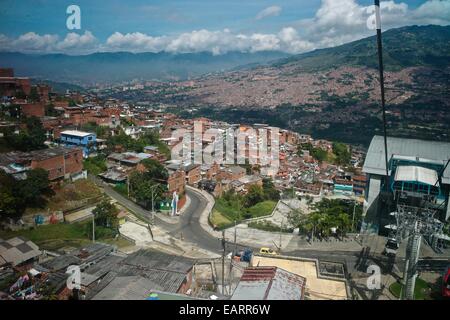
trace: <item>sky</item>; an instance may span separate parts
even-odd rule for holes
[[[265,51],[281,51],[291,53],[300,53],[319,48],[334,46],[375,34],[368,28],[367,21],[371,15],[372,0],[165,0],[69,0],[0,0],[0,50],[30,53],[50,53],[83,54],[98,52],[128,51],[133,52],[165,52],[179,53],[209,51],[216,55],[232,51],[250,52]],[[450,0],[393,0],[381,2],[381,16],[383,30],[409,25],[450,25]],[[66,11],[71,4],[80,7],[80,29],[68,29],[66,22],[70,15]]]

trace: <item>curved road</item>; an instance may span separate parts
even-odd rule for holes
[[[207,204],[207,200],[199,194],[190,190],[185,190],[190,199],[190,204],[179,218],[180,219],[178,224],[172,225],[172,228],[169,228],[169,234],[175,237],[180,237],[181,234],[186,241],[196,244],[200,248],[208,250],[217,253],[221,251],[221,243],[219,239],[212,236],[201,227],[199,222],[200,216]]]
[[[207,204],[207,200],[201,195],[190,190],[186,190],[187,195],[190,197],[190,204],[179,218],[179,222],[177,224],[167,222],[155,215],[155,224],[157,225],[166,231],[172,236],[179,238],[183,235],[183,239],[196,245],[200,248],[208,250],[218,254],[221,250],[221,244],[220,240],[212,236],[201,227],[199,221],[200,216]],[[152,221],[152,216],[151,211],[146,210],[117,192],[107,184],[95,177],[89,175],[89,179],[102,188],[106,194],[139,216],[147,221]]]
[[[196,245],[200,248],[216,253],[221,253],[222,248],[220,239],[213,237],[200,226],[199,220],[200,216],[207,204],[207,200],[199,193],[187,189],[187,193],[191,200],[189,206],[179,218],[179,223],[168,223],[155,215],[155,223],[166,231],[172,236],[178,238],[182,235],[184,240]],[[360,252],[333,251],[303,250],[299,249],[288,253],[289,255],[316,258],[320,260],[329,261],[343,262],[349,267],[349,271],[353,271],[358,264]],[[95,177],[89,177],[90,179],[103,188],[106,194],[120,203],[139,216],[144,217],[147,221],[151,221],[151,212],[141,207],[115,191],[111,187]],[[427,257],[420,259],[418,268],[422,270],[431,270],[441,272],[448,263],[448,259],[435,259]],[[397,263],[401,266],[403,265],[402,259],[398,259]],[[384,257],[379,257],[381,261],[377,262],[386,262]],[[227,245],[234,245],[228,241]],[[239,249],[245,247],[238,245]]]

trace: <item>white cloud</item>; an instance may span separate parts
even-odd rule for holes
[[[152,52],[158,52],[164,50],[168,42],[167,37],[153,37],[139,32],[123,34],[119,32],[114,32],[107,40],[104,47],[107,51],[111,51],[124,50],[134,52],[141,52],[145,51]]]
[[[41,35],[31,32],[26,33],[20,36],[16,39],[10,39],[4,35],[0,35],[0,42],[2,51],[16,51],[28,53],[41,53],[64,52],[70,54],[78,54],[85,51],[88,52],[96,49],[95,43],[96,45],[97,40],[90,31],[85,31],[85,33],[81,35],[74,33],[68,33],[65,38],[60,42],[58,35],[47,34]]]
[[[277,6],[271,6],[264,9],[257,14],[255,18],[256,20],[260,20],[266,18],[266,17],[277,16],[281,13],[282,9],[281,7]]]
[[[28,52],[47,52],[52,51],[56,44],[58,40],[58,36],[54,35],[46,34],[42,36],[33,32],[29,32],[20,36],[16,39],[11,41],[9,45],[14,49],[12,50],[18,50]]]
[[[58,36],[49,34],[41,35],[31,32],[22,35],[15,39],[0,34],[0,50],[5,51],[36,52],[62,52],[72,54],[105,51],[158,52],[163,51],[177,53],[209,51],[216,55],[232,51],[251,52],[277,50],[292,53],[300,53],[319,48],[334,46],[375,34],[367,28],[367,20],[371,14],[370,7],[361,5],[355,0],[322,0],[320,7],[312,18],[297,21],[275,33],[237,33],[226,29],[214,31],[203,29],[186,32],[178,35],[154,36],[139,32],[128,33],[124,34],[116,32],[109,36],[105,42],[100,43],[92,33],[86,30],[84,34],[68,33],[61,41]],[[381,1],[381,15],[383,31],[389,28],[415,24],[422,25],[431,24],[446,25],[450,24],[450,0],[429,0],[413,10],[404,2],[389,1]],[[281,7],[273,6],[263,10],[257,15],[257,19],[279,14]]]
[[[427,24],[448,25],[450,22],[450,0],[435,0],[433,1],[428,1],[423,4],[419,7],[412,13],[411,20],[421,21],[422,24]]]
[[[333,46],[368,36],[375,33],[367,28],[367,20],[372,13],[370,9],[373,6],[365,6],[361,5],[355,0],[342,0],[338,1],[330,0],[322,0],[321,6],[316,13],[314,18],[300,20],[292,25],[304,32],[302,34],[306,40],[315,43],[317,47],[322,47]],[[399,27],[409,25],[424,25],[431,24],[446,25],[450,24],[450,0],[430,0],[415,9],[411,9],[406,3],[391,1],[380,1],[382,29],[386,30],[390,28]]]
[[[85,31],[85,33],[81,35],[74,33],[68,33],[63,41],[59,42],[56,46],[56,48],[67,53],[73,52],[78,53],[85,50],[90,50],[94,48],[97,40],[93,34],[89,31]]]

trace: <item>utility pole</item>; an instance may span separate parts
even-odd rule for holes
[[[386,192],[389,192],[389,172],[387,146],[387,133],[386,116],[385,99],[384,76],[383,64],[382,43],[381,27],[380,8],[380,0],[374,0],[375,8],[376,27],[377,33],[378,61],[379,59],[379,77],[381,93],[382,116],[383,120],[384,145],[386,173],[386,179],[385,184]]]
[[[224,286],[225,281],[224,283],[225,269],[224,271],[225,265],[225,249],[226,245],[225,236],[225,230],[222,230],[222,245],[223,249],[222,258],[222,295],[225,295]]]
[[[92,213],[93,217],[92,222],[92,238],[94,244],[95,242],[95,215],[96,214]]]
[[[284,219],[284,217],[281,222],[280,229],[280,243],[279,247],[281,251],[282,243],[282,231]]]
[[[237,252],[237,234],[236,223],[236,219],[234,222],[234,254],[238,253]]]
[[[152,224],[154,221],[154,217],[155,213],[154,208],[154,197],[155,189],[152,189],[151,193],[152,191]]]
[[[354,201],[353,213],[352,218],[352,233],[354,229],[355,210],[356,208],[356,198]]]

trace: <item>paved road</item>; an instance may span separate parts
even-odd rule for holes
[[[200,248],[208,250],[218,254],[221,250],[221,244],[219,240],[208,233],[200,226],[199,221],[200,215],[207,204],[207,200],[198,193],[187,190],[186,192],[191,201],[189,206],[180,217],[179,224],[169,223],[155,216],[154,224],[161,227],[171,235],[177,238],[183,237],[184,240],[195,244]],[[141,207],[120,194],[97,178],[90,176],[89,178],[102,188],[107,195],[115,200],[122,205],[147,221],[151,221],[152,215],[150,211]]]
[[[195,244],[200,248],[208,250],[219,254],[221,250],[221,244],[220,240],[212,236],[201,227],[199,221],[200,216],[207,204],[207,200],[199,194],[188,189],[186,192],[191,201],[189,206],[180,217],[180,223],[171,229],[169,233],[173,236],[178,238],[182,235],[184,240],[188,241]]]
[[[178,238],[182,235],[184,240],[195,244],[200,248],[208,250],[215,253],[221,253],[222,248],[220,240],[212,236],[201,227],[199,221],[200,215],[207,204],[207,200],[198,193],[187,190],[187,193],[191,200],[190,207],[186,208],[178,224],[169,223],[155,216],[155,224],[167,231],[171,235]],[[314,258],[325,261],[341,262],[346,264],[349,272],[354,271],[359,264],[365,264],[364,257],[360,258],[360,252],[344,251],[297,250],[284,253],[287,255]],[[150,211],[144,209],[115,191],[109,185],[105,184],[96,178],[90,177],[91,179],[103,188],[106,194],[138,215],[150,221],[152,216]],[[439,271],[444,269],[448,260],[443,257],[443,259],[421,259],[418,266],[419,270]],[[368,263],[373,262],[378,264],[389,265],[388,259],[383,256],[371,254],[371,257],[367,259]],[[227,252],[234,250],[234,244],[228,241],[227,246]],[[401,269],[404,263],[403,259],[396,259],[397,266]],[[242,249],[248,246],[238,245],[238,249]]]

